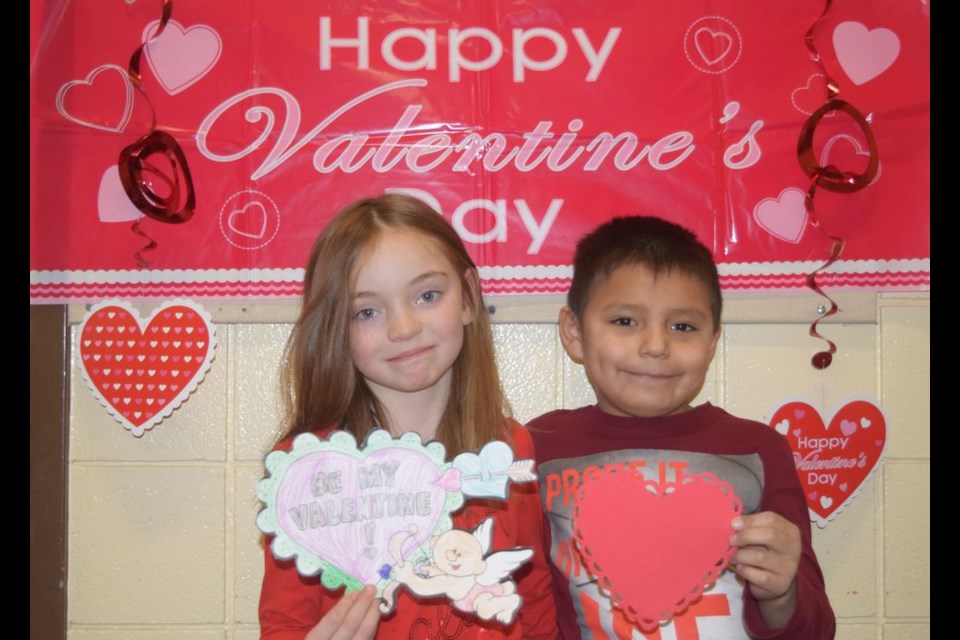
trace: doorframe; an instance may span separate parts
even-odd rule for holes
[[[30,439],[30,639],[66,639],[67,531],[67,457],[69,402],[69,341],[67,305],[30,305]]]

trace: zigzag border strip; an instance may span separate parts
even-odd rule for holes
[[[48,271],[31,271],[30,296],[34,303],[86,303],[114,297],[124,299],[147,299],[185,297],[212,299],[296,299],[302,295],[303,269],[252,269],[244,270]],[[920,260],[839,262],[817,275],[817,283],[823,288],[883,291],[928,291],[930,286],[929,259]],[[565,293],[569,286],[572,269],[568,266],[518,266],[514,267],[480,267],[484,294],[520,295]],[[719,266],[721,285],[725,290],[750,291],[785,291],[806,289],[807,274],[820,266],[812,263],[759,263],[750,265],[739,263]]]

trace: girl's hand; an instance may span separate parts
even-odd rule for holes
[[[795,581],[802,549],[799,528],[787,519],[773,512],[765,511],[737,518],[732,522],[736,533],[731,536],[730,543],[738,548],[731,559],[730,564],[747,583],[751,593],[758,602],[760,611],[769,627],[776,629],[785,626],[793,615],[796,603],[796,590]]]
[[[307,635],[304,640],[371,640],[375,637],[379,621],[378,601],[375,588],[367,584],[362,590],[348,593],[341,597],[339,601]]]

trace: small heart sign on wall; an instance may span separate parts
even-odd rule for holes
[[[92,307],[82,321],[78,343],[81,371],[94,396],[133,436],[140,437],[179,407],[197,387],[210,367],[215,353],[215,329],[208,313],[190,300],[167,301],[156,309],[148,320],[141,319],[139,313],[125,301],[104,301]]]
[[[882,409],[869,398],[856,397],[843,400],[826,421],[808,401],[801,399],[787,399],[778,404],[768,413],[767,424],[787,439],[793,452],[797,473],[804,490],[811,518],[819,528],[823,528],[851,503],[884,456],[886,439],[886,421]]]

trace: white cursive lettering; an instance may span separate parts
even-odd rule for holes
[[[641,147],[637,133],[627,131],[619,133],[602,132],[578,145],[578,132],[584,127],[581,118],[573,118],[554,144],[553,121],[539,121],[531,131],[520,134],[522,141],[518,144],[502,133],[495,132],[484,135],[473,132],[462,134],[460,138],[448,133],[422,132],[427,128],[416,123],[422,105],[408,104],[386,136],[363,133],[346,133],[335,136],[316,146],[312,164],[318,173],[352,173],[368,166],[377,173],[385,173],[401,164],[414,173],[425,173],[449,163],[452,172],[473,172],[477,163],[488,173],[509,169],[527,173],[541,166],[555,173],[577,167],[584,171],[596,171],[609,164],[619,171],[631,171],[644,161],[653,169],[663,171],[678,167],[695,149],[692,133],[685,131],[674,132]],[[216,107],[201,123],[196,134],[197,149],[205,158],[216,162],[233,162],[254,153],[279,129],[272,147],[250,177],[255,181],[272,172],[303,148],[328,131],[344,114],[384,94],[428,84],[425,79],[407,79],[386,84],[355,97],[333,111],[316,126],[298,139],[301,117],[300,105],[292,94],[280,88],[264,87],[241,92]],[[211,131],[223,115],[250,98],[260,98],[260,103],[247,109],[243,115],[249,123],[263,122],[260,133],[249,144],[231,153],[222,153],[210,147]],[[278,97],[286,110],[281,122],[271,107],[263,104],[262,97]]]

